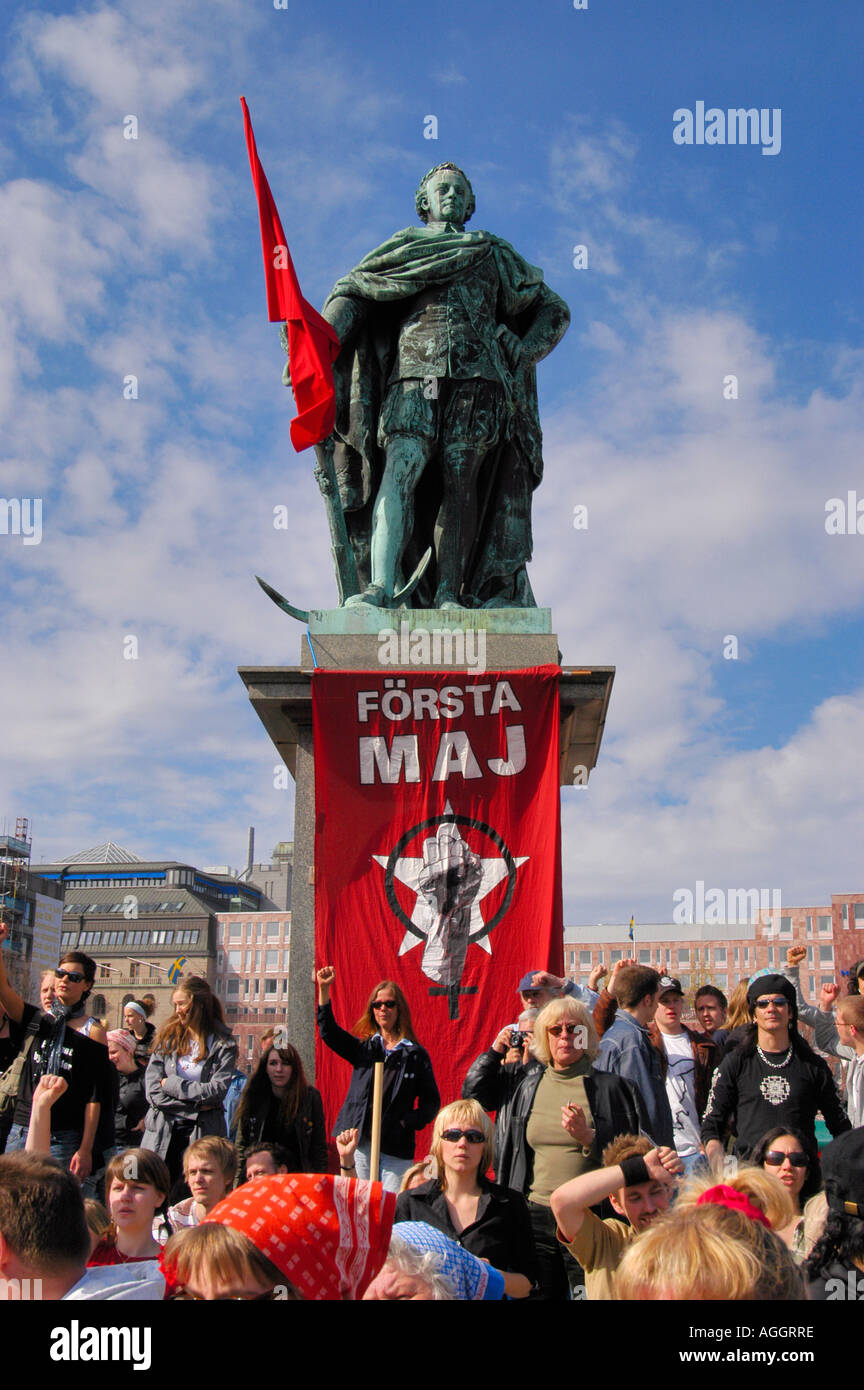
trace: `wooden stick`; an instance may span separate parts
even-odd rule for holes
[[[384,1062],[375,1062],[374,1067],[372,1113],[370,1166],[370,1180],[379,1181],[380,1163],[382,1111],[383,1081]]]

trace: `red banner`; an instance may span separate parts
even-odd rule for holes
[[[506,672],[351,672],[316,670],[312,676],[316,802],[316,960],[337,970],[332,996],[336,1020],[351,1031],[377,982],[391,977],[402,986],[410,1006],[418,1040],[430,1053],[443,1104],[458,1098],[469,1064],[520,1011],[517,983],[530,968],[563,973],[560,853],[558,666]],[[350,1082],[350,1067],[318,1041],[316,1075],[331,1125]]]

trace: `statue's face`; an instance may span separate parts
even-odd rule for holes
[[[444,169],[435,173],[426,184],[426,196],[428,201],[430,221],[449,222],[459,226],[463,226],[470,196],[466,182],[458,171]]]

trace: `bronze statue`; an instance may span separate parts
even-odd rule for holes
[[[403,228],[336,283],[322,310],[343,344],[335,364],[336,426],[332,438],[319,448],[319,481],[336,488],[350,547],[350,582],[339,581],[343,603],[389,608],[408,600],[414,607],[447,609],[537,606],[525,568],[532,555],[531,497],[542,476],[541,438],[534,366],[558,344],[570,320],[566,303],[544,284],[541,271],[527,263],[507,242],[489,232],[464,230],[476,207],[470,181],[454,164],[441,164],[424,176],[416,193],[416,209],[424,225]],[[423,554],[431,546],[433,558],[423,571]]]

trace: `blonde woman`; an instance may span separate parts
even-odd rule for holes
[[[780,1184],[760,1169],[748,1168],[718,1185],[711,1179],[693,1180],[683,1191],[675,1206],[634,1241],[622,1258],[615,1279],[615,1298],[627,1301],[799,1301],[805,1298],[803,1281],[791,1254],[777,1232],[787,1226],[792,1214],[792,1203]]]
[[[430,1149],[438,1177],[397,1196],[396,1221],[422,1222],[435,1227],[505,1275],[505,1291],[512,1297],[526,1297],[536,1279],[536,1258],[528,1208],[523,1194],[497,1186],[484,1176],[492,1161],[493,1128],[489,1118],[477,1101],[461,1100],[444,1107],[435,1118]]]
[[[599,1046],[593,1019],[585,1006],[570,997],[551,1000],[534,1022],[534,1058],[515,1075],[502,1069],[502,1058],[494,1051],[482,1055],[469,1071],[463,1092],[488,1111],[510,1107],[497,1158],[496,1179],[501,1186],[521,1191],[528,1199],[538,1261],[542,1297],[560,1302],[584,1284],[581,1270],[559,1243],[550,1203],[552,1191],[584,1172],[599,1167],[603,1150],[619,1134],[636,1134],[648,1128],[644,1102],[628,1081],[612,1073],[596,1071],[593,1065]]]

